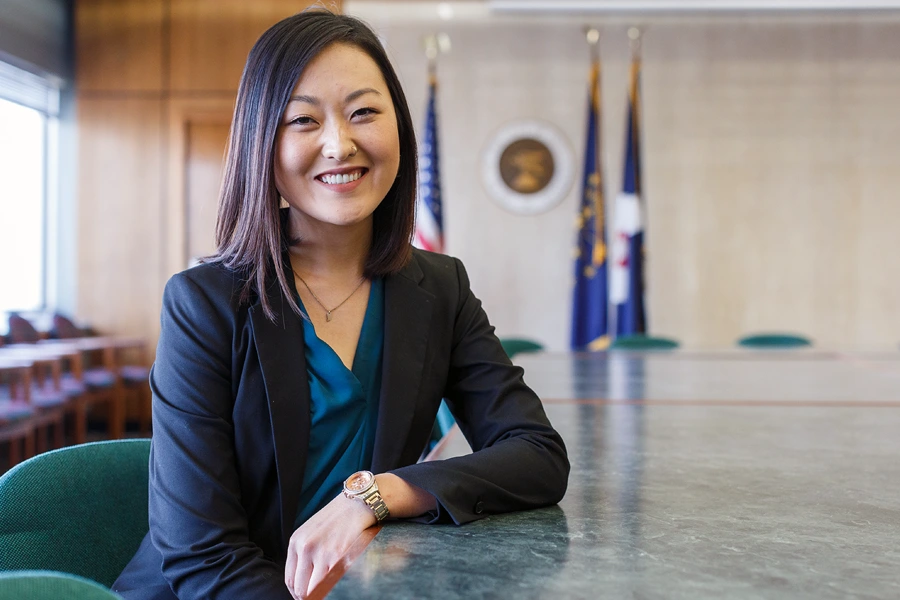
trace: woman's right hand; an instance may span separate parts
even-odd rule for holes
[[[290,539],[285,570],[285,583],[295,600],[307,598],[326,576],[347,554],[351,546],[363,531],[376,524],[375,514],[362,502],[348,498],[341,493],[296,530]]]
[[[295,531],[290,540],[285,568],[285,584],[296,600],[308,597],[325,578],[330,571],[346,556],[352,545],[363,531],[377,523],[374,513],[364,502],[340,494]],[[376,482],[392,517],[399,518],[414,517],[436,508],[436,500],[431,494],[390,473],[376,474]]]

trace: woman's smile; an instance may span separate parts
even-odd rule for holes
[[[339,193],[345,193],[350,192],[357,188],[362,179],[367,174],[368,170],[364,168],[348,168],[346,169],[334,169],[316,176],[316,179],[332,191]]]

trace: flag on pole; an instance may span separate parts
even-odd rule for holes
[[[426,53],[428,57],[429,85],[425,132],[419,151],[419,175],[416,211],[416,226],[413,245],[424,250],[440,253],[444,251],[442,211],[436,109],[436,92],[437,88],[436,67],[436,58],[438,51],[438,42],[436,38],[430,38]],[[441,400],[432,433],[432,443],[436,443],[455,424],[455,418],[445,400]]]
[[[640,60],[636,55],[632,62],[630,76],[628,118],[628,128],[626,136],[626,152],[622,192],[617,197],[615,206],[613,250],[610,289],[610,300],[615,305],[616,321],[616,336],[647,332],[644,302],[644,241],[641,202],[640,117]]]
[[[604,212],[603,185],[600,155],[600,59],[595,55],[591,63],[587,136],[580,208],[576,221],[578,231],[576,251],[571,340],[571,349],[576,350],[603,350],[609,346],[608,322],[607,255]]]
[[[433,62],[430,66],[429,91],[424,139],[420,148],[418,192],[416,211],[416,226],[413,246],[433,252],[443,252],[444,248],[443,240],[442,209],[439,168],[438,140],[435,103],[437,83]]]

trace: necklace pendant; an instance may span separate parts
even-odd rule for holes
[[[326,322],[331,322],[332,320],[332,312],[330,311],[326,311]]]

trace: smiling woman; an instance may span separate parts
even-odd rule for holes
[[[490,514],[554,504],[564,496],[569,467],[563,442],[548,421],[538,397],[524,384],[522,369],[511,365],[457,259],[411,249],[416,173],[415,140],[403,90],[375,34],[359,20],[313,9],[282,21],[263,34],[250,53],[238,93],[221,195],[217,229],[218,253],[206,263],[172,277],[165,291],[157,359],[152,372],[154,434],[150,470],[150,533],[113,588],[127,598],[303,598],[310,594],[367,528],[392,518],[462,524]],[[474,451],[470,456],[418,464],[443,397]]]

